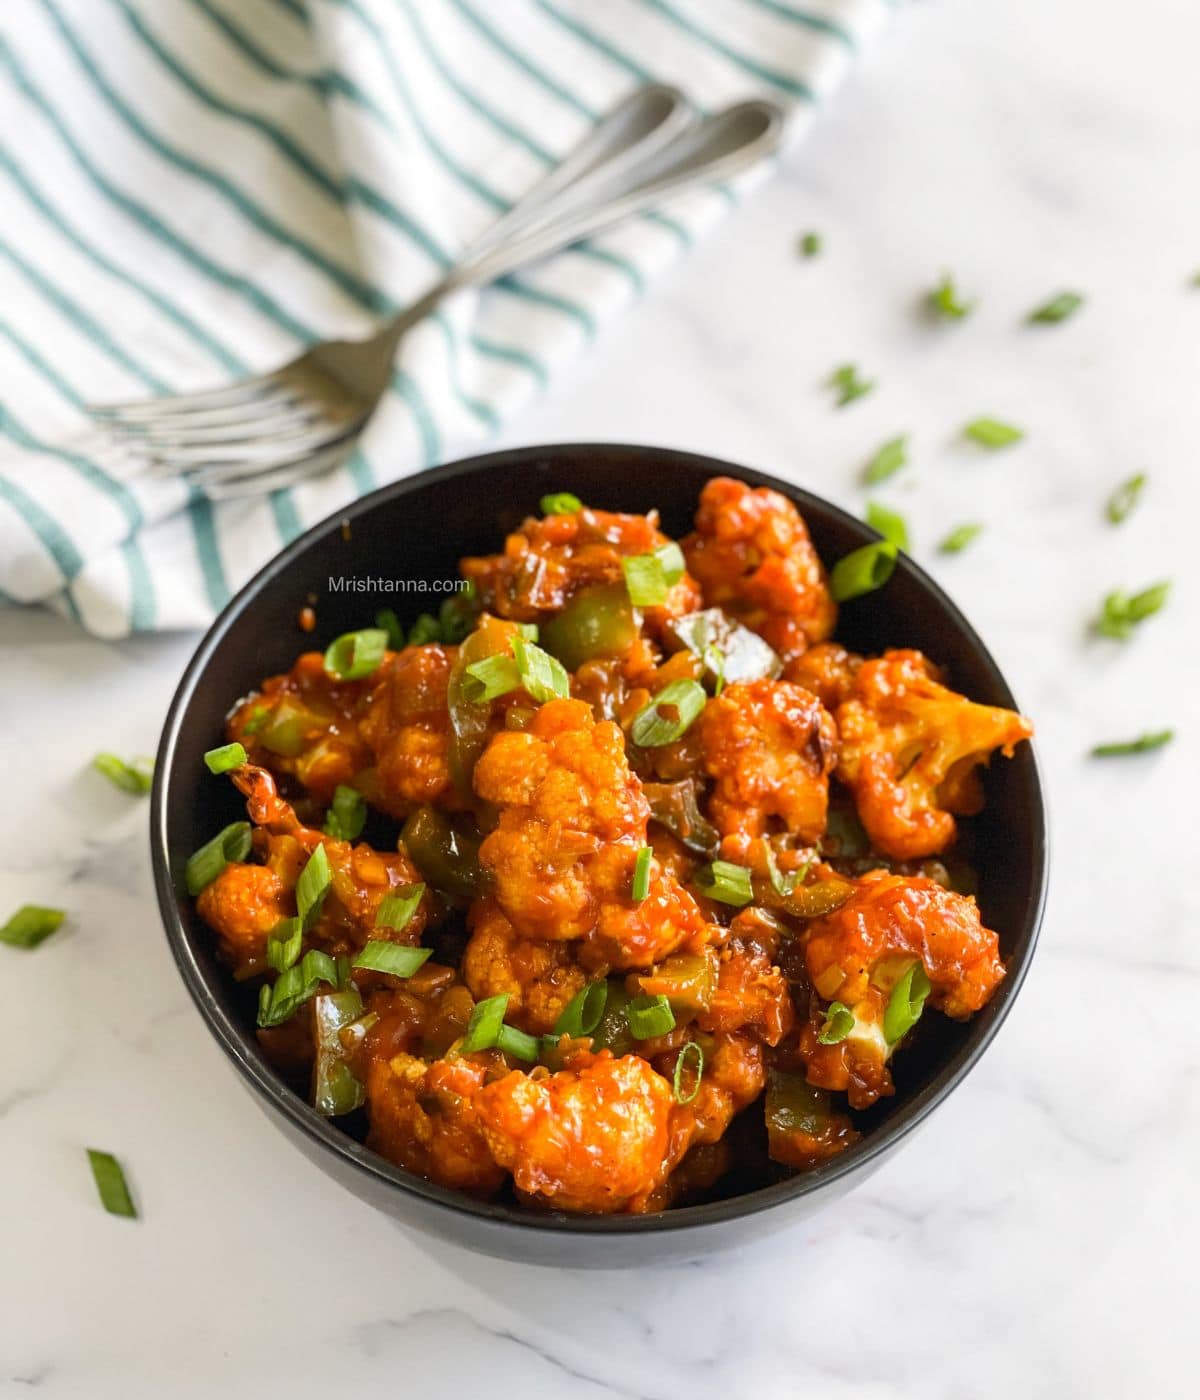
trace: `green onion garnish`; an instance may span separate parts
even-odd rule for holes
[[[425,892],[426,887],[423,882],[411,885],[398,887],[381,901],[376,912],[375,927],[391,929],[398,932],[406,927],[418,907]]]
[[[602,979],[588,984],[567,1003],[554,1024],[554,1034],[555,1040],[565,1034],[573,1038],[590,1037],[596,1030],[604,1016],[608,995],[608,982]]]
[[[509,998],[507,992],[484,999],[476,1004],[469,1019],[460,1047],[463,1054],[491,1048],[496,1045]]]
[[[518,629],[520,636],[529,641],[537,643],[539,636],[539,625],[534,622],[518,622],[516,625]]]
[[[103,1208],[109,1213],[126,1218],[137,1219],[137,1214],[122,1167],[111,1153],[88,1148],[87,1154]]]
[[[319,916],[324,899],[332,880],[327,854],[324,845],[320,844],[314,849],[298,879],[295,892],[298,913],[306,930],[310,928]]]
[[[582,501],[572,493],[566,492],[559,492],[542,496],[540,504],[543,515],[555,515],[574,514],[580,512],[583,507]]]
[[[764,841],[765,856],[769,880],[774,891],[781,897],[786,897],[793,892],[797,883],[802,881],[807,872],[807,866],[802,870],[789,872],[786,876],[780,871],[775,852],[768,842]]]
[[[1032,323],[1052,324],[1060,322],[1068,318],[1082,305],[1083,297],[1076,292],[1064,292],[1057,295],[1030,313],[1028,320]]]
[[[244,737],[251,737],[257,734],[262,730],[270,716],[270,707],[261,704],[253,707],[249,717],[242,727]]]
[[[204,762],[212,774],[221,774],[241,766],[247,762],[246,751],[241,743],[233,742],[207,751],[204,755]]]
[[[1023,430],[994,418],[982,417],[967,424],[963,431],[965,435],[986,448],[994,450],[1016,443],[1024,437]]]
[[[522,683],[517,661],[511,655],[493,654],[466,666],[463,682],[463,693],[468,700],[478,704],[487,703],[496,698],[519,688]]]
[[[1112,524],[1120,524],[1129,516],[1137,504],[1147,480],[1146,474],[1138,473],[1120,484],[1109,498],[1106,508],[1107,517]]]
[[[371,940],[363,947],[352,961],[352,968],[380,972],[400,978],[410,978],[432,955],[432,948],[412,947],[385,940]]]
[[[267,945],[267,961],[270,967],[281,973],[294,965],[300,956],[304,930],[303,921],[298,917],[283,919],[268,936]]]
[[[387,633],[387,645],[389,650],[399,651],[406,645],[406,637],[405,630],[394,610],[386,607],[375,614],[375,627]]]
[[[701,654],[701,659],[704,666],[713,678],[713,698],[720,696],[726,684],[725,672],[727,663],[726,653],[719,647],[714,644],[706,645]]]
[[[895,544],[886,539],[856,549],[838,561],[831,572],[829,582],[830,592],[836,601],[844,602],[872,592],[887,582],[895,568],[898,551]]]
[[[539,1038],[506,1024],[501,1024],[494,1045],[504,1053],[525,1062],[532,1063],[537,1061],[541,1046]]]
[[[630,1032],[636,1040],[645,1040],[667,1034],[676,1025],[674,1013],[665,995],[639,995],[628,1003],[626,1010]]]
[[[140,796],[148,793],[152,785],[154,762],[153,758],[136,758],[128,762],[111,753],[100,753],[95,756],[91,765],[124,792]]]
[[[928,304],[934,315],[949,319],[962,319],[973,309],[975,302],[964,302],[958,294],[952,275],[944,274],[941,280],[928,296]]]
[[[863,478],[865,484],[876,485],[889,478],[901,469],[907,464],[907,435],[902,435],[884,443],[876,452],[864,469]]]
[[[822,251],[822,238],[820,234],[814,231],[810,231],[803,234],[799,242],[799,249],[803,257],[809,258],[817,256]]]
[[[421,613],[408,631],[404,644],[411,646],[421,646],[443,640],[442,629],[438,619],[429,613]]]
[[[859,378],[856,368],[852,363],[840,367],[832,374],[830,382],[837,394],[836,402],[838,407],[845,406],[872,391],[876,386],[876,382]]]
[[[336,839],[353,842],[361,835],[366,822],[367,810],[365,799],[355,788],[345,784],[337,784],[323,829],[324,833]]]
[[[260,989],[257,1023],[260,1028],[273,1028],[283,1023],[314,995],[322,982],[340,988],[347,979],[338,963],[326,953],[314,949],[306,953],[300,962],[283,971],[272,986],[265,985]]]
[[[634,903],[641,903],[648,895],[650,882],[652,850],[651,846],[644,846],[639,849],[636,859],[631,891],[631,898]]]
[[[957,553],[962,551],[982,533],[984,526],[980,523],[973,522],[960,525],[954,529],[943,538],[938,547],[941,553]]]
[[[678,544],[671,540],[650,553],[622,558],[622,568],[630,601],[637,607],[655,607],[665,603],[671,588],[682,578],[686,567],[684,557]]]
[[[1137,625],[1162,609],[1167,599],[1170,587],[1170,581],[1163,581],[1131,596],[1119,590],[1111,592],[1104,600],[1101,613],[1094,625],[1097,632],[1104,636],[1119,640],[1127,640]]]
[[[878,502],[869,502],[865,514],[866,522],[899,550],[909,551],[909,534],[906,520],[903,516]]]
[[[842,1002],[834,1001],[827,1008],[825,1020],[817,1035],[818,1044],[830,1045],[839,1043],[847,1037],[854,1028],[855,1020],[853,1013]]]
[[[560,661],[525,637],[518,635],[513,638],[513,650],[522,686],[533,699],[542,703],[558,698],[566,698],[570,692],[570,677]]]
[[[704,1068],[704,1055],[702,1046],[697,1041],[688,1041],[681,1050],[676,1060],[673,1078],[673,1094],[677,1103],[685,1105],[693,1101],[699,1092]],[[695,1065],[693,1082],[689,1093],[683,1093],[683,1076],[685,1063],[691,1057]]]
[[[64,911],[46,907],[26,905],[20,907],[0,929],[0,942],[27,949],[35,948],[61,926],[66,916]]]
[[[240,821],[231,824],[225,828],[190,857],[185,868],[185,882],[189,895],[195,897],[221,873],[227,863],[237,863],[245,860],[250,852],[252,845],[250,822]]]
[[[896,1043],[914,1026],[921,1016],[925,1000],[931,989],[931,984],[923,966],[920,962],[914,962],[895,984],[884,1013],[882,1026],[885,1038],[889,1045]]]
[[[750,869],[724,860],[715,860],[696,870],[692,877],[692,883],[701,893],[716,901],[738,907],[748,904],[753,900],[753,892]]]
[[[331,643],[324,655],[324,669],[329,676],[336,680],[346,681],[362,679],[372,674],[380,665],[386,652],[389,638],[386,629],[374,628],[344,634]]]
[[[652,699],[633,719],[630,731],[634,743],[643,748],[658,747],[677,741],[688,729],[703,709],[708,697],[701,684],[693,680],[681,680],[672,682],[659,691]]]
[[[1145,733],[1135,739],[1128,741],[1106,743],[1095,746],[1091,752],[1094,757],[1113,757],[1139,754],[1155,750],[1165,746],[1174,739],[1174,731],[1170,729]]]

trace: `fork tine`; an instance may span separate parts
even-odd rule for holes
[[[117,417],[98,420],[106,430],[123,438],[143,439],[149,437],[176,433],[189,435],[210,428],[243,426],[260,430],[259,425],[280,415],[315,412],[317,407],[297,391],[272,393],[242,405],[178,413],[158,413],[136,419]]]
[[[247,405],[278,390],[292,392],[278,370],[216,389],[158,398],[88,405],[89,413],[106,422],[117,420],[132,423],[155,421],[163,417]]]
[[[215,502],[237,499],[252,495],[256,496],[296,484],[306,479],[332,471],[347,459],[352,449],[352,442],[340,442],[311,457],[265,473],[257,472],[204,486],[205,494]]]
[[[194,427],[154,425],[142,430],[123,430],[117,435],[120,442],[139,449],[151,456],[164,456],[173,450],[191,447],[217,449],[223,446],[239,446],[249,438],[288,438],[316,425],[321,419],[310,407],[269,416],[258,416]]]
[[[183,448],[161,452],[148,471],[157,476],[179,474],[200,485],[234,476],[264,473],[273,469],[293,465],[343,441],[357,430],[361,423],[361,417],[339,424],[326,421],[309,431],[284,438],[262,441],[247,440],[224,454],[207,447]]]

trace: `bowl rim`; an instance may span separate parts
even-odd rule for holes
[[[156,896],[175,964],[208,1029],[253,1092],[305,1138],[377,1184],[423,1200],[426,1205],[454,1215],[468,1215],[510,1231],[626,1237],[666,1231],[687,1231],[754,1215],[834,1186],[845,1178],[859,1175],[892,1151],[960,1085],[996,1037],[1024,983],[1036,949],[1047,898],[1049,850],[1045,790],[1034,744],[1029,742],[1035,860],[1032,895],[1016,940],[1025,947],[1019,962],[1008,970],[1001,996],[990,1005],[974,1039],[959,1049],[938,1075],[904,1100],[888,1121],[826,1164],[755,1190],[716,1201],[639,1215],[538,1214],[517,1206],[479,1200],[406,1171],[374,1153],[319,1114],[261,1059],[247,1052],[244,1027],[224,1010],[208,985],[179,912],[180,898],[171,879],[167,821],[171,782],[183,717],[216,651],[233,622],[254,604],[260,591],[291,567],[324,535],[434,481],[474,475],[498,466],[532,465],[549,455],[629,454],[666,465],[686,460],[714,475],[728,475],[782,492],[800,509],[824,513],[853,532],[873,534],[869,526],[824,497],[766,473],[703,454],[660,446],[593,441],[529,445],[472,455],[390,482],[322,518],[275,555],[232,597],[210,625],[187,664],[170,703],[157,752],[150,804],[150,841]],[[1007,707],[1017,707],[1010,688],[989,650],[948,594],[904,552],[896,567],[909,573],[971,645]]]

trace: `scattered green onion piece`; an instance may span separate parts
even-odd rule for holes
[[[633,998],[628,1004],[626,1011],[630,1032],[636,1040],[652,1039],[666,1034],[674,1028],[676,1023],[674,1013],[668,1000],[663,994],[650,996],[644,995]]]
[[[630,730],[634,743],[643,748],[658,747],[677,741],[688,729],[704,708],[708,697],[701,684],[693,680],[679,680],[666,685],[633,719]]]
[[[125,1218],[137,1219],[137,1214],[122,1167],[116,1158],[108,1152],[87,1148],[87,1154],[102,1205],[107,1212]]]
[[[961,552],[977,538],[983,531],[984,527],[981,523],[969,522],[958,526],[945,536],[939,545],[940,552],[951,554]]]
[[[688,1041],[677,1056],[673,1079],[673,1094],[677,1103],[685,1105],[693,1101],[699,1092],[704,1070],[704,1054],[702,1046],[697,1041]],[[682,1082],[685,1064],[689,1057],[693,1059],[695,1064],[695,1078],[689,1093],[684,1094]]]
[[[903,516],[878,502],[868,502],[865,516],[866,522],[886,540],[891,542],[899,550],[909,551],[910,546],[907,522]]]
[[[100,753],[95,756],[92,766],[123,791],[132,795],[143,796],[151,790],[153,776],[154,760],[150,758],[137,758],[128,762],[111,753]]]
[[[596,1030],[604,1015],[608,997],[608,982],[603,979],[588,984],[567,1003],[554,1024],[554,1042],[564,1034],[574,1038],[590,1037]]]
[[[473,1009],[460,1045],[460,1050],[465,1053],[489,1049],[496,1045],[510,995],[503,993],[485,999],[477,1003]]]
[[[1096,630],[1102,635],[1119,640],[1129,639],[1138,624],[1162,609],[1166,602],[1170,588],[1170,581],[1163,581],[1131,596],[1119,590],[1109,593],[1104,600],[1101,613],[1095,624]]]
[[[647,896],[649,891],[652,857],[653,853],[651,846],[644,846],[639,849],[636,860],[631,891],[631,898],[634,903],[641,903]]]
[[[354,788],[345,784],[337,784],[323,829],[325,833],[336,839],[353,842],[361,835],[367,818],[367,807],[364,797]]]
[[[846,1038],[854,1028],[855,1020],[853,1013],[841,1002],[836,1001],[831,1003],[827,1009],[824,1023],[817,1034],[818,1043],[824,1045],[837,1044]]]
[[[830,381],[837,394],[836,402],[838,407],[843,407],[872,391],[876,386],[876,382],[860,378],[854,364],[847,364],[834,371]]]
[[[281,973],[286,971],[296,963],[301,952],[304,929],[303,922],[300,918],[288,918],[280,922],[270,933],[267,942],[267,960],[270,967]]]
[[[920,962],[914,962],[899,979],[894,986],[884,1013],[882,1026],[885,1038],[890,1046],[896,1043],[920,1020],[925,1000],[931,989],[931,984],[923,966]]]
[[[431,948],[412,947],[384,940],[372,940],[367,943],[353,959],[352,968],[374,971],[402,978],[410,978],[428,959],[432,953]]]
[[[836,601],[843,602],[865,595],[883,586],[891,576],[895,568],[898,552],[896,545],[889,540],[881,540],[856,549],[838,561],[831,572],[829,582],[830,591]]]
[[[819,255],[822,249],[823,243],[821,235],[813,230],[803,234],[799,242],[799,248],[803,257],[810,258]]]
[[[568,673],[560,661],[532,642],[519,635],[513,638],[513,649],[521,684],[531,698],[541,703],[557,698],[566,698],[570,692],[570,681]]]
[[[1024,436],[1023,430],[994,418],[982,417],[967,424],[964,430],[965,435],[982,446],[991,450],[999,449],[1013,444],[1021,440]]]
[[[713,698],[720,696],[725,686],[726,653],[713,643],[705,647],[701,655],[701,659],[704,666],[713,676]]]
[[[751,871],[746,867],[722,860],[716,860],[697,869],[693,875],[692,882],[701,893],[714,900],[736,907],[741,907],[750,903],[753,898]]]
[[[907,435],[901,435],[884,443],[876,452],[863,471],[863,482],[868,485],[876,485],[889,478],[904,467],[907,463]]]
[[[376,628],[383,630],[387,635],[387,645],[389,650],[397,651],[402,650],[406,643],[406,635],[405,630],[396,613],[393,609],[387,608],[377,612],[374,619]]]
[[[955,283],[951,275],[945,274],[935,288],[929,293],[928,302],[931,311],[937,316],[947,319],[963,319],[973,308],[975,303],[963,301],[957,291]]]
[[[420,903],[426,889],[424,882],[411,885],[398,887],[381,901],[376,911],[375,928],[387,928],[399,932],[407,926]]]
[[[1110,742],[1095,746],[1091,752],[1094,757],[1115,757],[1139,754],[1162,748],[1174,739],[1174,731],[1169,729],[1145,733],[1133,740],[1120,742]]]
[[[1052,324],[1061,322],[1071,316],[1083,304],[1083,298],[1080,294],[1068,291],[1057,295],[1030,313],[1029,319],[1030,323]]]
[[[685,562],[680,546],[672,540],[650,553],[622,558],[622,568],[630,601],[637,607],[655,607],[665,603],[671,588],[684,576]]]
[[[437,618],[428,613],[422,613],[417,618],[408,631],[406,639],[400,645],[421,646],[443,640],[441,626]]]
[[[272,986],[264,985],[260,991],[257,1023],[260,1028],[274,1028],[286,1021],[304,1004],[314,996],[321,982],[336,987],[342,987],[346,979],[338,962],[322,951],[314,949],[306,953],[300,961],[282,972]]]
[[[521,687],[521,678],[515,657],[503,654],[494,654],[469,664],[466,668],[462,682],[463,694],[472,703],[483,704]]]
[[[227,863],[241,862],[249,855],[252,844],[250,823],[245,821],[231,823],[190,857],[185,868],[185,883],[189,895],[195,897],[221,873]]]
[[[0,941],[11,946],[31,949],[36,947],[60,928],[66,916],[65,911],[46,907],[27,905],[20,907],[0,929]]]
[[[331,643],[324,655],[324,669],[334,680],[347,681],[361,679],[372,674],[380,665],[386,652],[389,638],[386,629],[374,628],[344,634]]]
[[[305,929],[311,928],[319,915],[326,894],[330,886],[332,878],[325,846],[321,844],[314,849],[298,879],[295,892],[298,913]]]
[[[527,1063],[533,1063],[537,1061],[541,1047],[539,1038],[503,1023],[497,1034],[495,1044],[502,1052]]]
[[[533,622],[520,622],[515,625],[517,625],[520,636],[528,641],[536,643],[539,637],[539,627],[537,623]]]
[[[246,751],[241,743],[234,742],[207,751],[204,755],[204,761],[210,772],[219,775],[241,766],[247,762]]]
[[[265,725],[270,716],[270,708],[265,705],[257,705],[252,710],[249,717],[242,727],[244,736],[251,737],[259,733]]]
[[[784,898],[793,893],[797,883],[801,883],[807,872],[807,866],[801,870],[791,872],[786,876],[780,871],[774,849],[764,840],[765,855],[769,880],[775,893]]]
[[[580,512],[583,508],[583,502],[576,496],[568,491],[543,495],[540,504],[543,515],[555,515],[574,514]]]
[[[1112,524],[1120,524],[1131,514],[1137,504],[1147,480],[1146,474],[1138,473],[1120,484],[1109,498],[1106,508],[1107,517]]]

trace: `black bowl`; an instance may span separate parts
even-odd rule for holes
[[[669,535],[687,532],[704,482],[719,473],[775,488],[795,500],[826,563],[876,537],[864,524],[819,498],[765,475],[694,454],[620,445],[567,445],[512,450],[458,462],[383,488],[307,532],[265,567],[220,614],[190,662],[171,705],[160,746],[152,799],[152,852],[158,898],[173,955],[202,1016],[260,1105],[307,1157],[337,1181],[406,1225],[496,1256],[548,1264],[614,1266],[697,1255],[753,1238],[818,1209],[867,1177],[959,1084],[996,1034],[1028,971],[1043,909],[1047,859],[1045,816],[1035,757],[1028,743],[986,772],[986,808],[973,824],[983,920],[998,931],[1009,974],[986,1009],[964,1025],[930,1015],[922,1038],[896,1064],[897,1094],[862,1117],[863,1140],[823,1167],[793,1177],[762,1167],[733,1178],[726,1198],[641,1217],[579,1217],[535,1213],[503,1202],[481,1203],[408,1174],[369,1151],[338,1125],[318,1115],[262,1058],[242,996],[222,965],[183,888],[187,855],[244,811],[233,787],[208,775],[201,755],[222,740],[224,718],[232,702],[268,675],[288,669],[298,653],[370,622],[379,606],[392,606],[406,622],[439,601],[438,594],[335,587],[335,579],[451,580],[461,555],[492,552],[547,491],[570,490],[597,507],[638,513],[658,507]],[[842,607],[838,639],[866,653],[896,645],[920,648],[948,669],[951,684],[981,702],[1014,708],[1014,698],[985,647],[950,600],[906,556],[882,590]],[[314,604],[318,629],[309,637],[299,629],[299,613]]]

